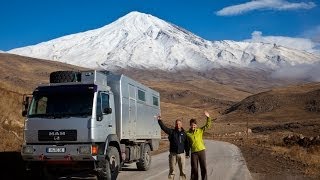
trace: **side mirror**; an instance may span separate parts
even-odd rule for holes
[[[109,108],[105,108],[103,111],[104,114],[111,114],[112,113],[112,109],[108,107]]]
[[[22,116],[25,117],[27,116],[27,114],[29,106],[32,96],[30,95],[23,94],[25,95],[23,95],[22,108]]]

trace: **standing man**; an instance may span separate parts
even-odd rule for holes
[[[201,174],[201,176],[202,180],[207,180],[207,173],[206,160],[205,145],[203,139],[203,134],[205,130],[211,127],[211,119],[209,114],[206,110],[204,113],[207,118],[206,125],[200,128],[197,128],[197,123],[196,119],[191,119],[190,122],[190,128],[188,132],[187,130],[187,136],[189,140],[191,147],[191,180],[198,180],[199,175],[198,174],[198,164],[200,164]]]
[[[176,120],[174,129],[169,128],[164,125],[161,119],[161,116],[157,116],[158,122],[161,128],[165,133],[169,135],[168,140],[169,138],[170,146],[169,152],[170,150],[169,159],[169,172],[168,179],[174,179],[175,173],[175,169],[177,162],[179,167],[180,173],[180,179],[185,180],[186,180],[185,165],[186,158],[189,158],[189,153],[190,149],[189,144],[186,133],[182,127],[182,121],[179,119]]]

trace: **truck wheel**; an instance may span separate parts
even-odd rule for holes
[[[50,73],[50,83],[58,83],[73,82],[77,82],[81,81],[81,73],[73,71],[58,71]]]
[[[136,164],[139,171],[140,170],[145,171],[149,169],[151,164],[151,149],[149,145],[147,144],[145,144],[143,150],[143,152],[142,156]]]
[[[109,146],[107,150],[107,158],[109,162],[109,165],[111,174],[111,178],[112,180],[116,180],[120,169],[120,158],[119,153],[117,148],[112,146]]]
[[[40,179],[44,178],[44,176],[41,169],[34,169],[26,171],[26,175],[27,179]]]
[[[110,162],[109,164],[108,160],[102,160],[104,161],[100,161],[98,166],[101,167],[101,171],[99,171],[97,176],[98,180],[111,180]]]
[[[27,179],[45,179],[52,180],[56,179],[54,175],[50,173],[46,167],[34,166],[30,169],[30,168],[26,171],[26,175]]]

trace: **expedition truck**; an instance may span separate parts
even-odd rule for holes
[[[125,163],[136,163],[137,169],[145,171],[150,167],[151,159],[151,151],[158,150],[161,130],[154,118],[160,111],[160,97],[159,93],[124,75],[118,75],[105,71],[92,70],[79,72],[71,71],[58,71],[50,73],[50,83],[36,87],[32,94],[24,96],[22,116],[25,116],[24,141],[21,151],[22,157],[26,164],[26,169],[30,176],[49,176],[71,172],[92,172],[100,179],[116,179],[121,166]]]

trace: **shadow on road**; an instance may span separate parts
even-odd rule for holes
[[[0,169],[1,179],[26,179],[24,168],[25,170],[25,165],[21,157],[20,152],[0,152]]]
[[[139,170],[134,166],[125,164],[121,167],[121,169],[120,174],[121,172],[122,171],[141,171]]]
[[[21,157],[21,156],[20,152],[0,152],[0,179],[15,179],[24,180],[28,179],[25,170],[25,164]],[[121,174],[121,171],[140,171],[135,167],[137,166],[127,165],[125,164],[120,172]],[[77,177],[72,177],[72,179],[83,179],[83,178],[87,179],[91,179],[91,178],[95,179],[93,175],[87,175],[89,174],[81,175],[78,174]],[[71,179],[69,178],[65,178],[61,177],[57,179]]]

